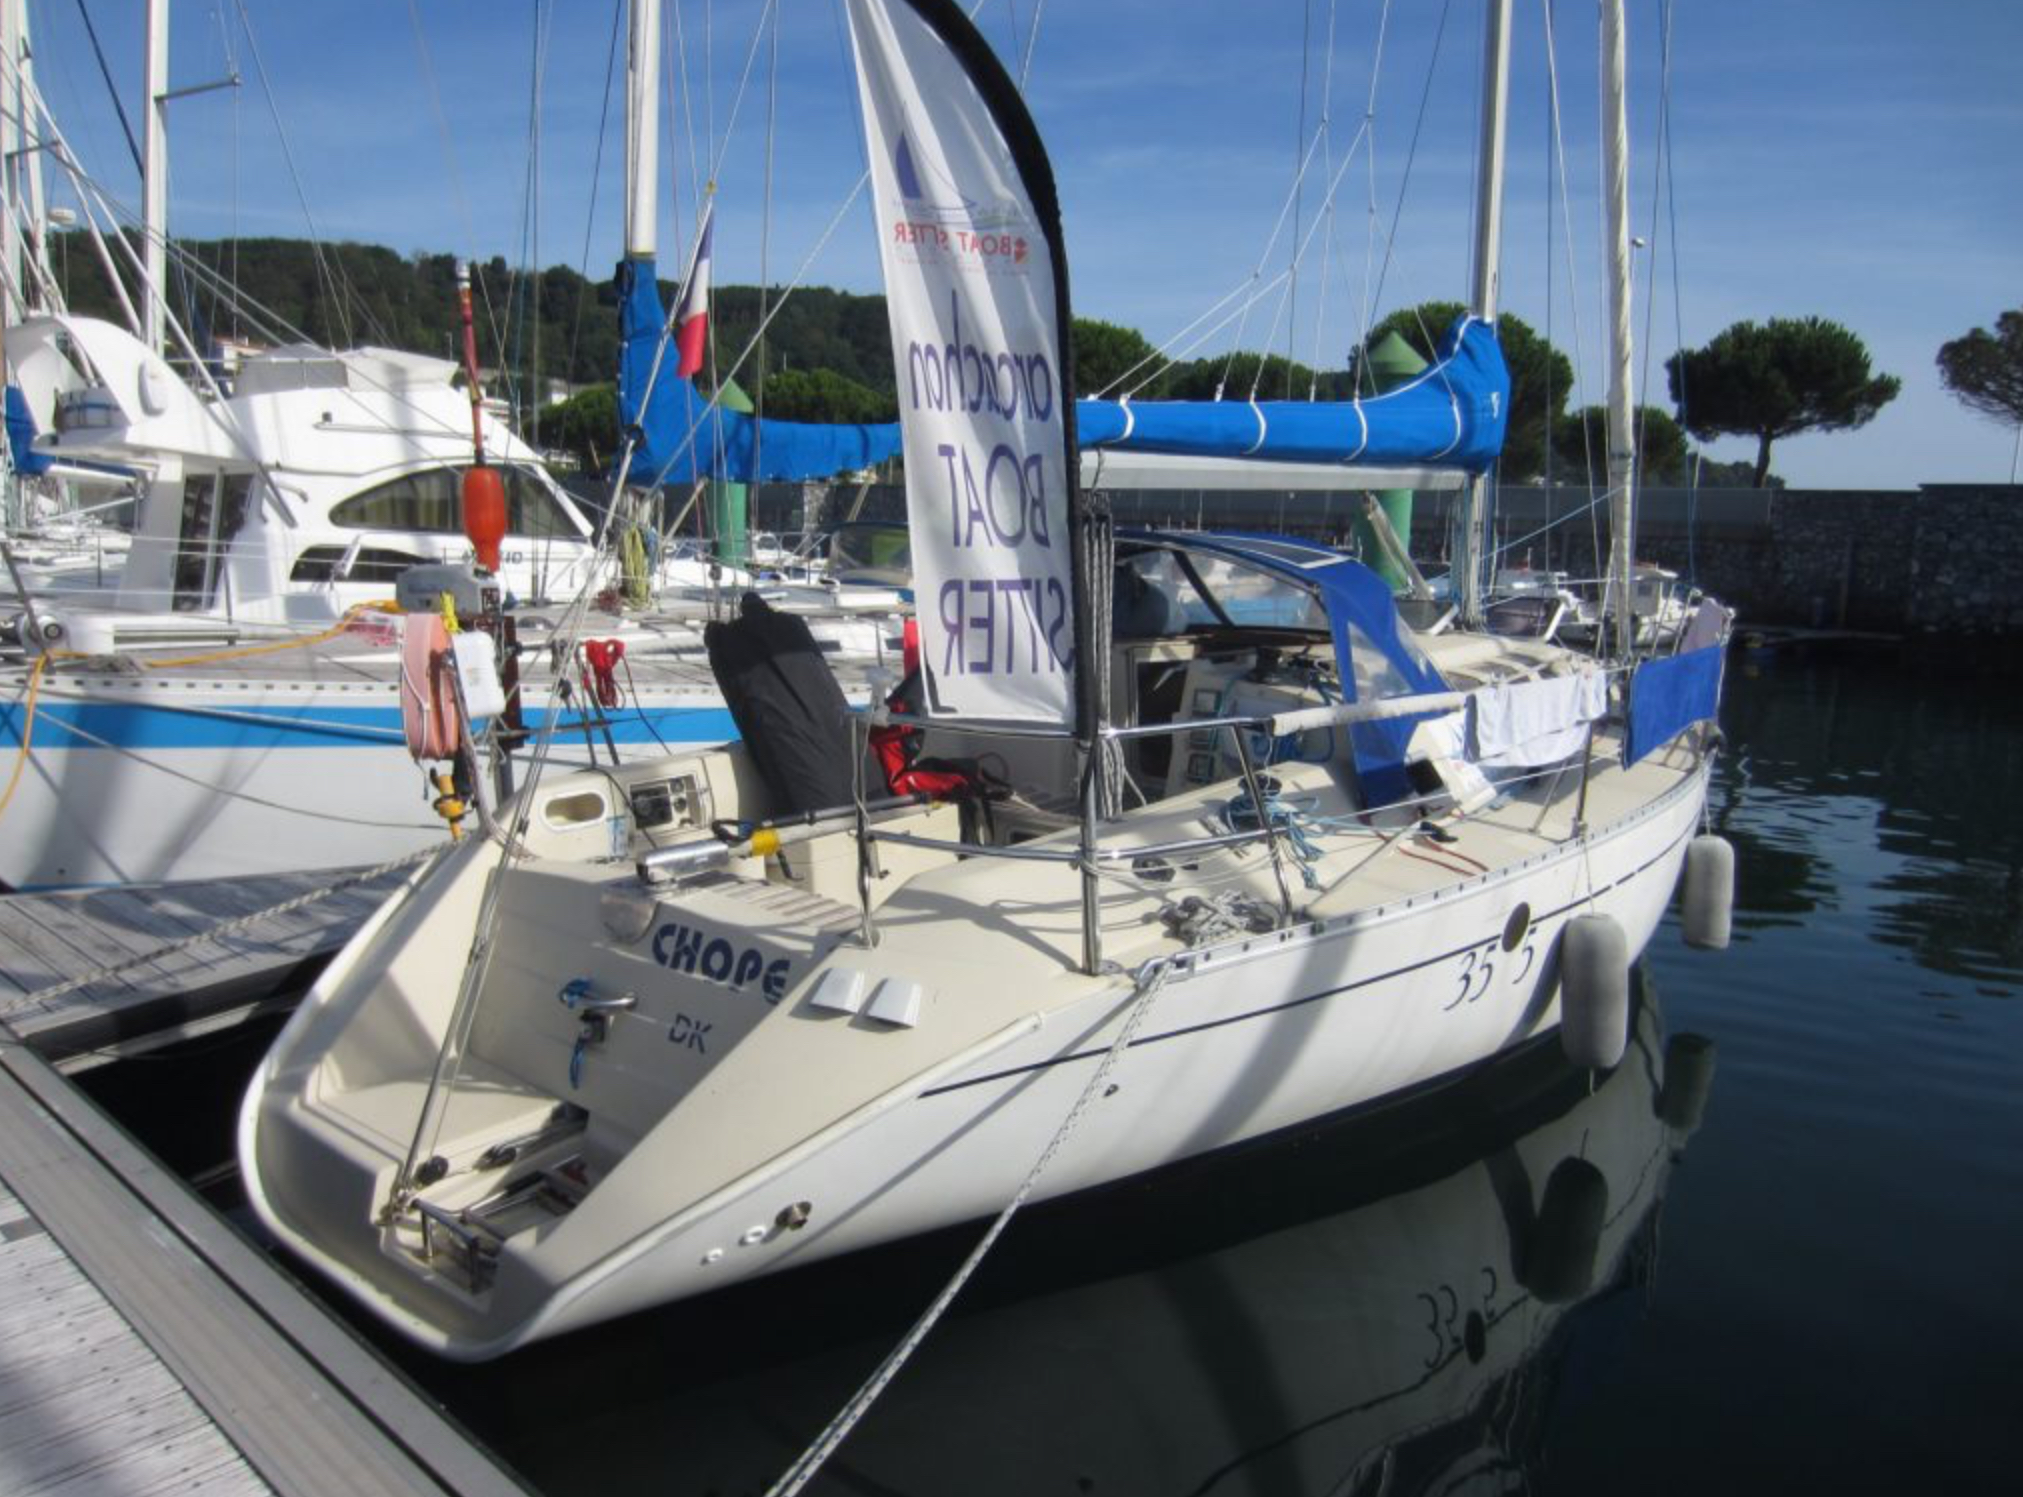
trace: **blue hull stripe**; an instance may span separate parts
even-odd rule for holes
[[[35,750],[99,749],[98,738],[119,749],[403,748],[400,711],[390,707],[236,705],[216,708],[119,704],[45,702],[36,709]],[[611,737],[620,745],[651,746],[662,740],[673,746],[729,741],[739,736],[730,712],[720,707],[650,709],[644,716],[626,707],[615,712],[609,722]],[[23,708],[18,702],[0,708],[0,753],[19,748]],[[566,711],[557,730],[580,743],[583,717]],[[529,726],[538,730],[545,723],[546,713],[529,714]],[[591,719],[591,733],[601,747],[604,731]],[[74,726],[92,738],[63,731],[66,726]]]

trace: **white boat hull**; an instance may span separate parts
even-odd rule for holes
[[[442,841],[446,826],[430,809],[436,794],[404,748],[395,651],[346,633],[326,642],[185,642],[190,666],[150,666],[137,656],[123,669],[106,669],[103,660],[69,661],[43,674],[30,722],[27,665],[9,666],[0,704],[0,764],[21,753],[24,731],[32,741],[0,833],[0,883],[17,890],[258,875],[379,863]],[[701,751],[736,739],[737,727],[708,667],[700,623],[709,616],[698,604],[688,615],[599,620],[589,632],[630,642],[615,705],[586,733],[578,720],[585,693],[576,691],[549,754],[562,767]],[[878,610],[879,599],[839,607],[810,590],[780,598],[805,618],[837,668],[847,695],[861,704],[899,616]],[[553,672],[540,633],[525,629],[528,722],[538,725],[550,709]]]
[[[1257,940],[1167,982],[1131,1050],[1033,1193],[1036,1200],[1068,1195],[1403,1092],[1486,1060],[1559,1022],[1551,944],[1570,915],[1597,911],[1618,918],[1640,952],[1669,902],[1700,805],[1690,796],[1666,819],[1664,851],[1652,859],[1642,838],[1593,850],[1610,887],[1591,902],[1580,897],[1578,856],[1426,908],[1314,937]],[[1013,1195],[1068,1115],[1113,1036],[1124,996],[1112,988],[1046,1023],[733,1195],[678,1216],[596,1276],[573,1282],[503,1345],[442,1348],[448,1355],[495,1355],[526,1339],[560,1333],[760,1274],[995,1214]],[[1498,946],[1508,911],[1522,901],[1537,908],[1532,968],[1450,1007],[1477,968],[1468,956]],[[779,1212],[805,1200],[816,1208],[807,1226],[789,1233],[774,1226]]]
[[[328,1048],[347,1029],[358,1036],[368,991],[404,1010],[406,1024],[441,1030],[444,975],[454,974],[486,869],[468,852],[461,873],[431,879],[339,960],[285,1034],[241,1114],[241,1154],[255,1207],[280,1237],[408,1335],[442,1355],[470,1360],[768,1272],[997,1213],[1015,1195],[1074,1107],[1135,1001],[1129,979],[1002,973],[972,930],[969,957],[909,936],[902,892],[886,907],[890,932],[872,952],[845,942],[794,974],[778,1008],[758,1007],[734,1048],[627,1146],[570,1214],[503,1243],[493,1279],[478,1292],[416,1256],[412,1230],[370,1225],[404,1152],[428,1054],[409,1057],[399,1099],[339,1100],[355,1066]],[[1408,1091],[1482,1062],[1559,1024],[1557,941],[1573,915],[1609,914],[1640,952],[1667,905],[1705,797],[1704,763],[1682,753],[1666,790],[1589,833],[1476,877],[1434,879],[1424,892],[1177,954],[1133,1042],[1037,1184],[1035,1200],[1088,1189]],[[640,989],[636,1051],[593,1054],[579,1092],[565,1078],[572,1024],[552,1000],[562,975],[610,968],[540,965],[555,941],[528,930],[524,954],[501,956],[528,997],[507,1041],[517,1059],[494,1072],[498,1096],[535,1081],[516,1121],[466,1132],[451,1154],[462,1160],[563,1100],[621,1114],[631,1087],[690,1063],[683,1023],[703,1020],[695,998]],[[839,964],[920,981],[929,994],[919,1028],[898,1031],[817,1010],[812,970]],[[1006,926],[1012,942],[1050,940],[1070,906],[1055,898]],[[894,1071],[837,1103],[830,1096],[859,1053]],[[435,964],[388,980],[381,967],[434,929]],[[745,1086],[777,1087],[778,1106],[740,1116],[722,1100]],[[1105,938],[1118,941],[1144,918],[1127,903],[1105,909]],[[527,1034],[559,1018],[541,1050]],[[707,1018],[730,1029],[734,1003]]]
[[[298,681],[207,688],[127,681],[115,690],[69,693],[43,686],[30,751],[0,836],[0,880],[17,890],[242,876],[362,865],[391,860],[445,839],[445,823],[430,810],[435,794],[405,749],[394,687],[326,687]],[[647,700],[651,729],[628,706],[613,727],[621,754],[713,748],[736,735],[719,693],[700,690]],[[590,753],[574,728],[552,751],[558,765],[580,766]],[[18,711],[0,742],[0,753],[19,750]],[[592,734],[600,760],[610,755],[603,734]]]

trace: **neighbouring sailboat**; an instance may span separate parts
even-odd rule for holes
[[[847,0],[899,371],[920,636],[916,675],[871,722],[823,698],[801,647],[761,626],[720,635],[726,653],[788,683],[758,691],[742,746],[526,786],[511,847],[473,838],[412,879],[332,965],[273,1048],[242,1107],[238,1148],[253,1208],[279,1239],[385,1322],[440,1355],[477,1360],[669,1299],[1115,1180],[1397,1095],[1555,1033],[1580,1065],[1612,1067],[1626,1045],[1628,975],[1688,863],[1688,928],[1709,945],[1725,939],[1720,849],[1699,840],[1720,668],[1718,642],[1658,663],[1611,662],[1472,628],[1415,634],[1376,575],[1326,547],[1274,537],[1113,533],[1086,496],[1067,341],[1068,279],[1050,169],[1017,89],[951,0]],[[1476,313],[1491,320],[1508,5],[1490,6]],[[1431,440],[1383,459],[1468,480],[1485,464],[1449,416]],[[1463,328],[1453,346],[1464,363],[1486,334]],[[1222,461],[1241,467],[1256,420]]]
[[[406,764],[399,619],[386,617],[398,575],[417,564],[457,564],[470,552],[458,501],[475,440],[503,489],[505,531],[491,582],[526,608],[521,676],[526,720],[557,719],[568,733],[555,752],[575,764],[722,744],[737,728],[708,666],[702,631],[749,575],[696,559],[664,560],[650,610],[598,614],[589,628],[606,670],[565,642],[570,607],[619,582],[619,564],[591,521],[491,406],[452,361],[392,350],[281,346],[244,362],[228,391],[194,388],[143,338],[100,320],[49,312],[6,328],[11,404],[41,436],[23,449],[34,460],[117,467],[142,491],[132,549],[112,587],[35,595],[36,628],[15,623],[14,658],[0,660],[0,750],[21,764],[0,837],[0,883],[12,889],[230,876],[368,864],[422,851],[444,836],[433,779]],[[824,476],[873,463],[896,444],[896,432],[764,421],[714,409],[671,364],[656,382],[664,326],[648,239],[632,239],[618,277],[625,295],[620,375],[635,483]],[[901,627],[899,589],[767,585],[773,606],[807,617],[859,701]],[[627,159],[642,223],[653,220],[652,162]],[[164,230],[154,222],[141,239],[159,248]],[[36,99],[33,117],[56,129]]]

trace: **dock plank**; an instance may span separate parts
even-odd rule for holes
[[[12,907],[15,896],[0,902],[0,976],[23,998],[47,986],[65,980],[95,965],[84,961],[74,948],[54,937]],[[134,985],[117,978],[107,980],[119,990],[132,990]]]
[[[291,999],[399,884],[406,870],[394,870],[270,916],[262,912],[358,875],[343,869],[195,883],[0,896],[0,1017],[42,1052],[80,1067],[243,1020]],[[91,978],[49,998],[33,998],[51,986]],[[222,923],[242,919],[246,926],[199,940]]]
[[[176,918],[169,905],[155,895],[155,886],[138,886],[14,897],[18,898],[70,902],[83,917],[155,946],[186,938],[210,924],[209,919],[192,922]]]
[[[260,1497],[272,1491],[38,1221],[34,1231],[0,1237],[0,1383],[0,1490],[23,1497],[64,1490],[134,1495],[189,1489],[199,1473],[206,1491]],[[34,1220],[4,1182],[0,1180],[0,1222],[15,1224]]]
[[[17,1497],[94,1492],[124,1496],[201,1489],[246,1497],[524,1497],[525,1490],[375,1355],[110,1122],[44,1060],[0,1034],[0,1490]]]
[[[17,916],[75,950],[80,958],[79,971],[110,965],[121,965],[147,956],[163,943],[124,929],[118,925],[87,918],[73,902],[49,899],[29,899],[10,903],[9,914]],[[160,981],[169,974],[153,961],[144,966],[123,971],[121,980],[130,987],[143,988]]]

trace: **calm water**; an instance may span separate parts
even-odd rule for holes
[[[1539,1051],[1451,1092],[1072,1209],[1030,1212],[811,1490],[835,1494],[1554,1493],[2019,1490],[2023,1477],[2009,1448],[2023,1389],[2023,702],[1997,684],[1926,680],[1875,665],[1782,663],[1733,672],[1714,818],[1740,854],[1736,943],[1725,955],[1686,951],[1669,922],[1652,945],[1638,1048],[1595,1093]],[[968,1249],[966,1233],[806,1271],[562,1341],[482,1369],[399,1360],[545,1493],[762,1493],[892,1346]]]

